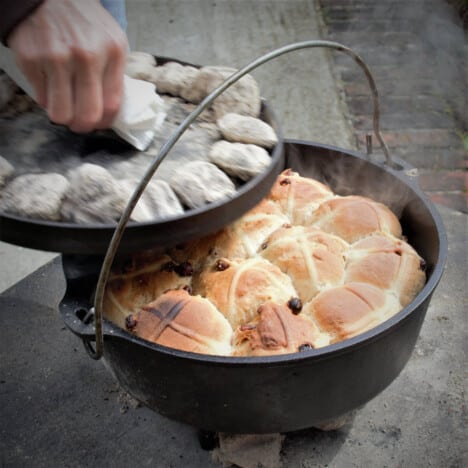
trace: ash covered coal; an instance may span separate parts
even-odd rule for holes
[[[235,70],[224,67],[206,67],[199,69],[182,65],[158,64],[149,54],[134,52],[129,55],[127,71],[131,76],[159,84],[165,93],[160,94],[167,107],[167,116],[157,131],[153,142],[145,152],[138,152],[109,131],[99,131],[85,136],[74,134],[64,127],[51,124],[45,113],[30,100],[31,106],[23,106],[17,89],[5,75],[0,74],[0,149],[1,161],[0,212],[36,219],[70,222],[78,224],[106,223],[118,220],[135,188],[164,145],[186,117],[196,108],[198,103]],[[165,219],[180,215],[186,210],[199,207],[226,197],[232,197],[240,185],[262,172],[268,164],[262,164],[247,174],[232,160],[228,171],[219,164],[220,180],[226,186],[213,191],[209,184],[201,183],[196,195],[190,193],[190,185],[181,189],[180,170],[188,164],[197,164],[199,168],[212,167],[209,155],[214,144],[225,140],[217,120],[227,112],[226,103],[230,103],[230,112],[237,109],[263,128],[270,138],[277,137],[273,129],[260,118],[261,103],[257,82],[249,75],[240,80],[224,98],[222,94],[183,134],[158,168],[149,187],[132,214],[131,220],[139,222]],[[16,182],[17,178],[50,175],[68,180],[67,190],[55,199],[63,205],[45,210],[28,202],[28,210],[18,208],[21,204],[10,201],[22,197],[24,190],[16,194],[11,193],[15,188],[25,186]],[[47,198],[47,186],[36,186],[42,192],[35,195],[28,188],[28,199],[35,196]],[[173,71],[179,69],[191,71],[183,76]],[[197,92],[195,97],[189,91],[195,87]],[[180,96],[191,95],[189,102]],[[251,152],[251,158],[257,153]]]

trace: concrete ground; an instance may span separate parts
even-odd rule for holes
[[[449,239],[449,258],[443,280],[435,293],[414,354],[401,376],[358,414],[353,423],[339,432],[321,433],[311,430],[287,436],[283,449],[283,466],[300,467],[325,466],[399,466],[404,467],[467,466],[466,329],[467,246],[466,183],[466,104],[466,38],[443,0],[416,0],[394,2],[305,0],[172,1],[128,0],[128,35],[132,49],[178,58],[196,63],[240,66],[274,48],[297,41],[322,38],[333,39],[357,49],[374,71],[382,99],[383,127],[390,149],[420,169],[426,189],[431,195],[443,217]],[[99,364],[93,365],[76,340],[57,323],[50,327],[60,290],[51,294],[47,275],[61,287],[59,269],[49,268],[6,292],[1,303],[5,325],[18,309],[31,312],[30,303],[20,300],[30,290],[35,297],[32,306],[44,312],[46,319],[35,318],[40,338],[20,346],[25,337],[16,332],[2,339],[2,394],[8,402],[0,412],[1,466],[96,466],[111,463],[115,466],[199,467],[220,466],[198,447],[193,430],[142,408],[129,407],[123,415],[114,382]],[[369,128],[369,107],[364,82],[352,62],[324,50],[307,50],[279,58],[253,73],[283,123],[284,135],[354,149]],[[0,293],[49,260],[53,255],[0,244]],[[429,61],[433,47],[443,43],[435,62]],[[430,47],[422,40],[424,31],[432,31]],[[427,21],[417,16],[418,12],[434,12]],[[439,74],[446,69],[448,78]]]

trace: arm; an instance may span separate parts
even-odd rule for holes
[[[33,86],[37,102],[46,109],[50,119],[57,123],[66,125],[75,132],[86,132],[94,129],[109,128],[120,107],[123,88],[123,76],[128,45],[125,34],[111,16],[100,4],[97,0],[44,0],[36,6],[10,30],[6,38],[6,42],[13,52],[19,67]],[[6,0],[0,0],[3,5]]]

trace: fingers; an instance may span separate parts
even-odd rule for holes
[[[50,120],[56,123],[64,125],[70,125],[73,120],[74,110],[73,99],[72,78],[67,58],[59,58],[47,65],[46,80],[46,99],[45,106]]]
[[[102,57],[97,54],[83,51],[77,51],[70,64],[60,61],[49,67],[47,75],[47,91],[46,108],[50,119],[54,122],[68,126],[73,132],[84,133],[97,129],[104,129],[110,127],[120,107],[123,88],[123,77],[125,61],[123,53],[106,54],[108,64],[102,63]]]
[[[26,78],[31,85],[34,91],[34,97],[37,103],[42,107],[47,107],[47,92],[46,75],[41,68],[35,64],[24,62],[18,66],[23,72]]]
[[[60,66],[53,69],[53,74],[48,80],[51,86],[48,90],[47,109],[50,118],[55,122],[65,124],[73,131],[79,133],[85,133],[93,130],[110,128],[120,108],[123,91],[123,80],[127,48],[126,37],[122,35],[122,40],[117,36],[107,41],[96,50],[76,49],[65,71]],[[54,91],[54,100],[50,95]],[[68,85],[64,82],[68,78]],[[63,107],[59,109],[61,101]]]
[[[111,126],[117,115],[120,108],[123,92],[123,78],[125,66],[125,55],[121,53],[121,49],[116,48],[111,54],[110,59],[104,71],[102,83],[103,105],[103,112],[101,122],[95,127],[100,129],[108,128]]]
[[[74,105],[73,120],[68,124],[71,130],[81,133],[97,129],[110,128],[120,108],[123,91],[123,79],[126,55],[123,48],[116,42],[111,42],[108,46],[105,54],[106,62],[102,63],[97,55],[85,54],[76,61],[77,65],[74,78]]]
[[[83,133],[91,131],[99,125],[103,117],[103,94],[102,90],[103,70],[103,66],[98,58],[92,54],[81,54],[84,55],[77,60],[73,79],[73,120],[68,124],[71,130],[79,133]]]

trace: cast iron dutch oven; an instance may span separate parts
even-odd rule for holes
[[[436,210],[419,189],[412,169],[400,160],[394,159],[394,168],[370,161],[360,154],[310,142],[286,140],[286,166],[325,182],[340,195],[360,194],[387,204],[398,214],[408,240],[426,261],[427,283],[413,302],[388,321],[359,336],[324,348],[287,355],[264,357],[218,357],[193,354],[149,343],[130,334],[109,322],[104,320],[104,359],[120,385],[138,400],[161,414],[205,430],[236,433],[263,433],[286,432],[311,427],[360,407],[388,386],[401,372],[411,355],[433,292],[442,275],[447,251],[447,245],[442,222]],[[85,341],[95,340],[94,327],[82,319],[89,306],[96,278],[93,274],[69,280],[66,296],[61,305],[62,317],[70,328]],[[64,269],[67,274],[68,259],[64,256]]]
[[[432,294],[442,275],[447,253],[447,245],[442,222],[437,212],[419,188],[413,170],[402,161],[389,158],[388,150],[379,132],[377,91],[371,75],[361,58],[343,45],[324,41],[308,41],[281,48],[258,59],[244,69],[249,70],[283,53],[301,48],[321,46],[330,47],[348,53],[364,70],[374,96],[374,130],[386,156],[385,163],[375,163],[356,153],[308,142],[287,140],[285,144],[285,168],[291,167],[302,174],[325,182],[340,195],[357,194],[364,195],[386,204],[397,214],[410,244],[414,246],[426,263],[427,283],[411,304],[383,324],[359,336],[321,349],[309,350],[289,355],[262,357],[221,357],[193,354],[147,342],[130,334],[104,319],[100,326],[93,327],[90,298],[96,283],[96,270],[91,267],[77,268],[76,260],[64,257],[64,270],[68,279],[67,292],[61,306],[62,317],[71,330],[82,338],[89,353],[95,358],[102,354],[109,368],[123,388],[144,404],[166,416],[208,431],[238,433],[264,433],[287,432],[315,426],[340,416],[366,403],[389,385],[400,373],[411,356]],[[91,344],[98,336],[102,352],[96,353]],[[98,292],[102,287],[106,262],[99,275]],[[99,309],[99,298],[93,304]],[[112,250],[112,241],[105,258]]]

